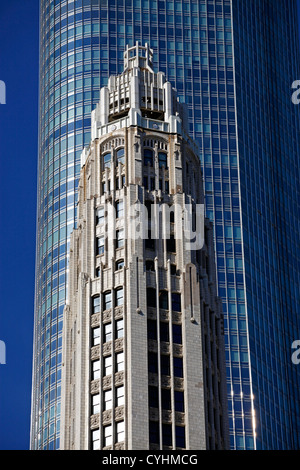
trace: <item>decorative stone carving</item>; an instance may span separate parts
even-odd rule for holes
[[[97,327],[100,325],[100,314],[98,313],[96,313],[91,316],[91,326],[92,328]]]
[[[158,410],[155,408],[149,408],[149,419],[152,420],[158,420]]]
[[[160,319],[166,321],[170,320],[169,319],[169,312],[165,310],[160,310]]]
[[[160,349],[161,349],[161,353],[163,353],[168,354],[169,352],[169,344],[164,342],[161,342]]]
[[[103,323],[111,321],[112,314],[111,309],[104,311],[103,314]]]
[[[115,340],[115,351],[118,352],[123,350],[123,338],[117,338],[119,339]]]
[[[104,447],[103,450],[108,450],[106,451],[112,450],[112,446],[106,446],[108,447]]]
[[[99,427],[100,419],[100,418],[99,414],[95,414],[97,415],[92,415],[90,419],[90,425],[91,429],[94,429]]]
[[[175,420],[176,424],[180,425],[184,425],[185,423],[185,414],[181,412],[175,412]]]
[[[172,420],[172,412],[168,410],[163,410],[162,413],[162,420],[165,422],[171,422]]]
[[[124,443],[119,443],[115,444],[115,450],[125,450],[125,446]]]
[[[100,379],[96,379],[91,382],[91,384],[90,388],[91,394],[94,394],[99,392],[100,384]]]
[[[173,321],[179,323],[180,323],[182,319],[181,314],[181,312],[173,312]]]
[[[122,317],[123,315],[123,306],[117,306],[119,307],[115,307],[114,312],[114,317],[117,318]]]
[[[179,378],[175,377],[174,380],[174,387],[179,390],[183,390],[184,388],[184,383],[182,378]]]
[[[176,344],[174,344],[173,347],[173,351],[174,355],[178,356],[182,356],[183,352],[183,350],[182,345]]]
[[[161,383],[163,387],[170,387],[171,382],[170,377],[166,376],[162,376],[161,379]]]
[[[107,355],[111,354],[111,351],[112,347],[111,342],[106,342],[108,343],[104,343],[103,346],[103,354],[104,356]]]
[[[92,361],[95,360],[99,359],[100,355],[100,346],[98,345],[91,348],[91,359]]]
[[[112,418],[112,411],[110,410],[105,410],[102,415],[102,418],[103,424],[107,424],[111,422]]]
[[[103,377],[102,381],[102,385],[103,389],[107,389],[111,387],[111,376],[107,376]]]
[[[115,410],[115,419],[116,421],[121,420],[124,418],[124,406],[122,405],[123,406],[116,407]]]
[[[115,375],[115,386],[120,385],[124,383],[124,373],[123,371],[121,372],[117,372]]]

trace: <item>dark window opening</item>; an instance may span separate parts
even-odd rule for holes
[[[160,340],[165,342],[169,342],[169,324],[165,322],[160,322]]]
[[[170,375],[170,356],[166,355],[161,355],[161,374],[164,375]]]
[[[147,306],[151,307],[156,308],[156,290],[153,288],[147,288]]]
[[[149,407],[159,408],[158,407],[158,402],[159,404],[158,395],[158,387],[153,386],[149,386]]]

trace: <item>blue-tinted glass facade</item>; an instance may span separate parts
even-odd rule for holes
[[[237,117],[239,144],[240,178],[243,236],[243,248],[245,256],[245,274],[251,369],[257,428],[257,448],[278,449],[300,449],[300,413],[299,409],[300,369],[291,362],[291,344],[299,336],[300,326],[299,275],[300,247],[299,219],[300,199],[299,183],[300,117],[299,108],[291,102],[291,84],[300,74],[296,1],[244,1],[234,0],[233,5],[237,99]]]
[[[299,146],[299,117],[289,95],[290,84],[300,75],[296,67],[296,5],[295,1],[197,0],[55,0],[41,0],[40,122],[35,334],[32,422],[32,448],[59,449],[62,314],[66,295],[68,239],[76,219],[76,191],[82,147],[90,142],[90,112],[98,103],[100,86],[106,85],[108,77],[123,70],[123,54],[126,44],[132,45],[138,40],[143,44],[147,42],[154,51],[154,70],[163,72],[176,88],[180,99],[189,105],[190,135],[198,141],[204,176],[207,214],[214,222],[218,289],[222,298],[225,319],[229,409],[232,448],[239,449],[293,444],[291,420],[295,420],[298,412],[296,370],[292,366],[289,353],[290,340],[296,331],[297,279],[299,264],[291,246],[299,247],[299,232],[296,227],[297,200],[288,189],[290,176],[296,191],[299,180],[299,157],[295,154]],[[253,427],[255,405],[257,444]],[[288,86],[287,97],[282,97],[283,86]],[[269,214],[260,219],[258,211]],[[289,256],[280,248],[289,250]],[[265,200],[270,205],[262,207]]]

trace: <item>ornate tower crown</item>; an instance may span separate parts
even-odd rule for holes
[[[118,75],[113,75],[109,77],[107,85],[100,89],[100,100],[96,108],[92,113],[91,121],[92,139],[98,138],[117,129],[133,126],[139,126],[149,129],[156,129],[165,132],[178,133],[188,138],[187,125],[187,106],[179,101],[176,90],[167,79],[163,72],[154,72],[152,63],[153,52],[147,43],[143,46],[137,42],[132,48],[127,45],[124,55],[124,71]],[[82,165],[85,161],[86,148],[82,156]]]
[[[146,42],[145,46],[140,45],[138,41],[137,41],[134,47],[129,47],[127,44],[124,54],[124,71],[130,70],[135,67],[142,69],[146,69],[153,73],[152,61],[153,57],[153,51]]]

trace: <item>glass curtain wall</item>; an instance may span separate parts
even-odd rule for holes
[[[300,412],[299,408],[300,368],[291,361],[293,341],[298,338],[300,329],[300,309],[299,288],[300,244],[299,222],[300,196],[299,188],[300,176],[299,152],[300,148],[300,108],[291,102],[293,80],[300,76],[299,47],[296,1],[249,0],[245,1],[233,0],[233,8],[238,135],[239,142],[240,180],[243,229],[243,248],[245,256],[245,273],[250,352],[258,449],[298,449],[300,444]],[[233,361],[231,368],[233,387],[241,387],[242,372]],[[230,340],[234,335],[238,348],[242,340],[239,329],[230,332]],[[238,405],[235,399],[232,405]]]
[[[298,143],[295,134],[282,136],[280,143],[276,143],[289,111],[287,102],[271,146],[258,148],[253,141],[270,137],[271,126],[262,134],[260,123],[267,123],[267,115],[255,126],[261,112],[253,99],[253,107],[248,110],[248,95],[242,96],[244,92],[242,80],[246,76],[248,84],[255,70],[253,94],[263,97],[263,90],[257,91],[266,73],[275,74],[280,67],[279,57],[272,66],[271,51],[280,39],[281,54],[285,55],[288,38],[296,41],[295,2],[249,2],[244,0],[40,0],[40,124],[35,322],[33,388],[32,401],[32,449],[59,449],[62,317],[65,300],[68,259],[68,238],[76,222],[76,190],[79,174],[81,149],[90,142],[90,112],[98,103],[100,87],[106,85],[108,77],[123,71],[123,53],[126,45],[133,45],[138,39],[143,45],[147,42],[154,51],[154,70],[163,72],[177,89],[180,100],[187,103],[189,110],[189,132],[199,145],[205,183],[206,213],[214,223],[218,288],[222,298],[225,320],[229,410],[232,449],[254,449],[255,443],[253,403],[262,407],[263,401],[259,396],[256,359],[257,343],[269,330],[262,330],[260,326],[282,328],[282,312],[296,302],[295,295],[287,300],[272,293],[278,288],[269,269],[273,287],[263,286],[259,276],[253,281],[254,266],[249,253],[254,247],[249,212],[255,201],[256,190],[254,185],[248,197],[249,184],[259,185],[259,191],[263,188],[263,171],[254,184],[255,174],[248,180],[249,169],[264,159],[273,160],[276,144],[285,149],[280,158],[280,166],[290,153],[289,146],[292,141],[294,154]],[[265,22],[269,31],[269,49],[258,59],[255,52],[257,36],[263,42]],[[274,368],[270,365],[269,374],[275,374],[264,388],[264,400],[273,401],[273,383],[278,380]],[[279,6],[264,12],[268,17],[263,19],[258,3],[266,5],[275,3]],[[256,71],[256,61],[268,62],[262,76]],[[248,3],[252,5],[252,18],[247,25],[245,17]],[[282,394],[278,406],[281,419],[288,420],[281,407]],[[290,309],[289,328],[293,329],[294,313]],[[289,274],[289,261],[285,260],[284,272]],[[285,192],[280,195],[283,214]],[[281,289],[288,279],[281,275]],[[256,371],[251,375],[250,358]],[[298,175],[292,162],[290,172]],[[283,25],[278,25],[282,15],[286,20]],[[237,125],[241,144],[237,146]],[[264,315],[273,317],[266,323],[263,319]],[[295,74],[291,82],[297,78],[297,70],[289,69]],[[295,203],[290,195],[290,211]],[[250,129],[252,133],[252,143],[247,137]],[[264,302],[268,303],[268,310],[262,310]],[[258,307],[260,320],[254,319]],[[248,340],[257,331],[254,342]],[[241,109],[236,121],[236,107]],[[255,425],[261,426],[264,415]],[[262,443],[272,442],[262,437]],[[294,276],[298,273],[294,262]],[[265,232],[265,245],[269,241]],[[280,342],[278,331],[275,340]],[[252,380],[256,381],[254,393]],[[263,433],[258,426],[256,433]],[[235,78],[234,64],[238,72]],[[246,299],[252,306],[247,308]],[[274,120],[277,110],[273,109]],[[254,257],[256,263],[260,255]]]

